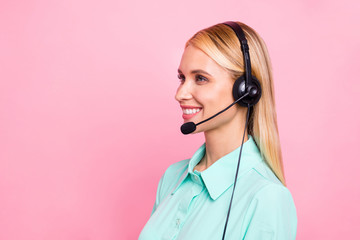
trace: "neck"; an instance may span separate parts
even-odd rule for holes
[[[202,171],[209,167],[219,159],[233,151],[241,145],[245,126],[245,122],[241,122],[239,119],[236,119],[225,126],[212,130],[204,132],[205,139],[206,151],[204,157],[196,167],[197,170]],[[248,139],[248,135],[246,131],[244,138],[245,143]]]

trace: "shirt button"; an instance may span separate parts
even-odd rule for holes
[[[199,179],[197,175],[194,176],[195,181],[198,181]]]
[[[178,218],[177,220],[176,218],[176,226],[179,227],[181,222],[182,221]]]

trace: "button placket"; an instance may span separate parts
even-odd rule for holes
[[[185,192],[183,192],[181,199],[180,203],[179,201],[178,209],[177,213],[174,219],[174,225],[173,225],[177,232],[181,229],[182,225],[183,225],[187,215],[188,215],[189,203],[190,205],[192,198],[193,200],[194,194],[191,188]],[[189,187],[192,185],[190,180],[187,184],[188,188]]]

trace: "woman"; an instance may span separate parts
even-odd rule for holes
[[[297,223],[296,210],[292,197],[285,184],[275,108],[273,84],[270,61],[265,43],[253,29],[240,22],[227,22],[199,31],[187,42],[179,67],[180,84],[175,97],[183,111],[185,131],[197,133],[204,132],[205,142],[195,153],[191,159],[178,162],[170,166],[163,175],[158,186],[155,205],[151,216],[140,235],[139,240],[162,239],[279,239],[284,240],[295,239]],[[210,120],[195,126],[192,122],[199,123],[210,118]],[[232,104],[236,100],[241,104]]]

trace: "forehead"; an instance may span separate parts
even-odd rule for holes
[[[203,70],[210,73],[211,74],[222,74],[227,73],[227,71],[219,65],[211,58],[207,55],[201,50],[191,45],[185,48],[179,67],[179,70],[184,73],[190,72],[194,70]]]

